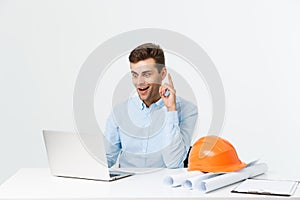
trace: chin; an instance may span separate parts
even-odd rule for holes
[[[147,101],[148,98],[146,97],[140,96],[139,94],[139,98],[143,101]]]

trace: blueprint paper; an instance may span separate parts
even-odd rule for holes
[[[227,173],[222,175],[200,181],[196,187],[195,188],[199,189],[201,192],[206,193],[220,188],[252,177],[262,174],[266,172],[268,168],[266,164],[264,163],[259,163],[261,164],[257,164],[251,165],[236,172]]]
[[[205,173],[207,174],[203,174],[199,175],[189,178],[183,183],[183,187],[190,189],[196,189],[200,190],[200,188],[197,188],[201,185],[201,181],[203,181],[203,180],[218,176],[224,173]]]
[[[247,167],[235,172],[231,172],[209,173],[205,173],[198,171],[184,172],[179,174],[167,176],[164,180],[164,184],[174,187],[181,186],[188,189],[198,190],[205,193],[221,188],[240,181],[262,174],[266,172],[268,168],[265,163],[257,163],[257,160],[248,164]]]
[[[200,176],[204,174],[203,172],[197,171],[190,171],[192,172],[185,171],[187,172],[183,172],[179,174],[167,176],[164,180],[164,184],[167,185],[174,187],[182,185],[187,179],[192,177],[200,175]]]

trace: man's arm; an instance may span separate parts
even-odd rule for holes
[[[169,83],[166,83],[161,86],[159,90],[160,95],[163,100],[165,105],[167,109],[167,116],[166,131],[164,141],[167,146],[163,152],[163,158],[166,165],[169,168],[183,167],[183,162],[188,152],[190,145],[191,139],[197,119],[198,114],[197,107],[191,103],[186,101],[179,102],[177,103],[181,105],[179,109],[176,102],[176,91],[170,74],[168,74],[168,79]],[[168,90],[169,94],[165,95]]]
[[[163,158],[165,163],[168,168],[174,168],[183,167],[183,162],[187,155],[188,151],[190,147],[191,139],[197,119],[198,115],[197,107],[191,103],[186,101],[182,101],[184,102],[179,102],[180,108],[175,111],[167,112],[167,118],[166,129],[167,131],[164,140],[167,144],[166,148],[162,151]]]
[[[113,117],[113,113],[111,113],[106,123],[106,127],[104,135],[105,135],[105,145],[106,155],[108,166],[108,167],[112,167],[116,162],[121,149],[121,143],[120,139],[119,128],[115,122],[115,121]]]

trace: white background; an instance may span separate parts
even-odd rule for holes
[[[0,184],[18,169],[25,167],[48,167],[41,129],[65,130],[70,131],[74,130],[72,103],[72,98],[75,81],[82,64],[91,52],[103,42],[120,33],[140,28],[160,28],[172,30],[185,35],[199,44],[208,54],[216,65],[224,84],[226,96],[226,119],[222,135],[236,147],[241,161],[261,157],[268,164],[271,171],[279,171],[284,175],[289,174],[299,178],[300,161],[299,157],[300,111],[300,36],[300,1],[242,1],[238,0],[226,1],[176,1],[172,0],[130,1],[118,0],[120,1],[0,1],[0,169]]]

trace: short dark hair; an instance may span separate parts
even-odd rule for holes
[[[129,56],[129,61],[132,63],[136,63],[142,60],[149,59],[147,58],[152,58],[155,60],[156,64],[160,64],[158,65],[157,66],[159,73],[161,70],[165,65],[165,61],[164,52],[160,47],[161,46],[151,43],[146,43],[137,47],[133,50],[131,52]]]

